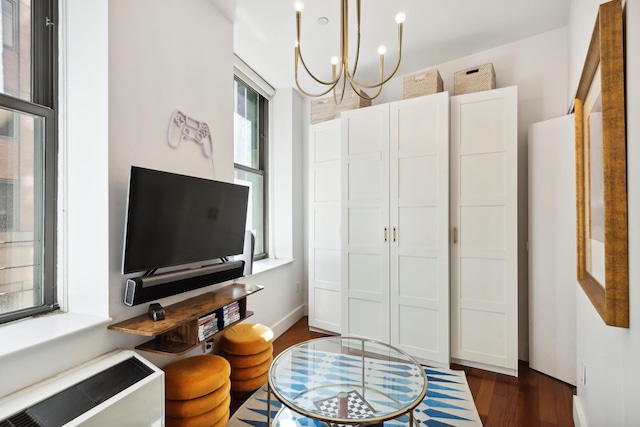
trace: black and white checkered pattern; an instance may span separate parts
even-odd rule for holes
[[[357,391],[353,390],[348,392],[348,414],[347,418],[352,419],[370,418],[376,412],[364,399]],[[314,402],[319,411],[319,414],[329,417],[337,417],[338,415],[339,400],[338,396],[332,397]]]

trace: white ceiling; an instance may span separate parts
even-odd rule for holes
[[[568,25],[569,0],[363,0],[361,8],[361,44],[357,78],[371,82],[378,78],[377,45],[384,44],[387,48],[385,70],[391,70],[397,59],[397,26],[395,22],[396,12],[403,11],[407,17],[404,25],[402,59],[399,76]],[[234,52],[275,88],[295,86],[294,75],[295,13],[292,0],[209,0],[234,22]],[[330,57],[339,53],[339,16],[340,2],[336,0],[305,0],[301,29],[301,45],[308,67],[321,78],[329,79],[331,70]],[[316,92],[319,86],[302,79],[305,88]],[[348,3],[351,20],[355,12],[355,0]],[[351,34],[350,53],[355,52],[355,34]],[[320,17],[328,17],[329,23],[323,26],[318,23]],[[355,22],[350,21],[350,33],[355,29]]]

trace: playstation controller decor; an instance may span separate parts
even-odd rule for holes
[[[180,111],[176,110],[172,115],[169,126],[168,133],[168,142],[170,146],[175,148],[179,147],[183,140],[190,140],[202,145],[204,155],[208,158],[212,156],[212,139],[210,129],[206,123],[198,121],[185,115]]]

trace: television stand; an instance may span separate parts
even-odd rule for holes
[[[263,289],[263,286],[234,283],[211,292],[205,293],[165,307],[165,320],[153,321],[147,313],[124,321],[109,325],[107,329],[143,336],[155,337],[153,339],[135,347],[137,349],[165,355],[176,356],[182,355],[199,346],[201,342],[198,337],[198,319],[238,300],[240,316],[239,320],[226,326],[217,333],[253,315],[253,312],[247,310],[246,297]],[[215,338],[215,334],[205,340],[207,341]]]

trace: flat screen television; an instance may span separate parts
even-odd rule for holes
[[[240,185],[132,166],[130,170],[122,274],[145,271],[149,273],[161,268],[214,260],[243,253],[249,188]]]

